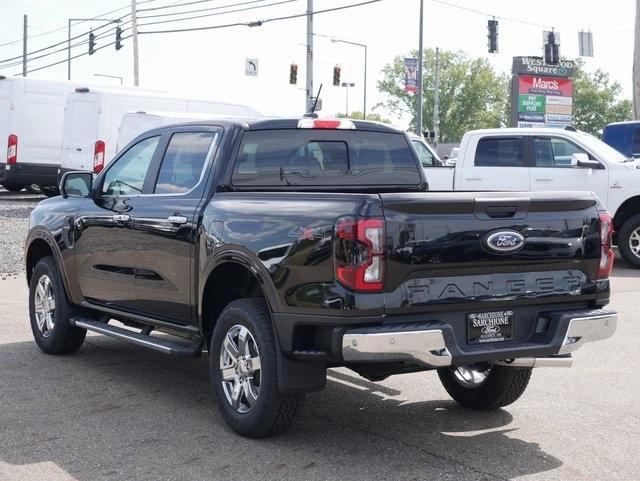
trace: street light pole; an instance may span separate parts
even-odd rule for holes
[[[331,38],[331,43],[343,43],[361,47],[365,48],[364,49],[364,71],[363,88],[364,92],[363,111],[363,120],[366,120],[367,108],[367,49],[368,51],[367,45],[360,43],[345,40],[336,38]]]
[[[343,87],[346,87],[346,108],[345,117],[349,117],[349,88],[355,86],[355,83],[350,83],[344,82],[340,85]]]
[[[132,18],[132,41],[134,77],[134,86],[139,86],[139,61],[138,38],[137,11],[136,0],[132,0],[132,8],[131,12]]]
[[[68,34],[67,51],[68,55],[67,62],[68,66],[67,71],[68,72],[67,76],[69,82],[71,79],[71,27],[73,22],[84,22],[95,21],[113,23],[119,23],[121,19],[112,20],[114,19],[92,18],[69,18],[68,21]]]
[[[307,0],[307,44],[306,67],[306,107],[305,112],[311,112],[314,105],[313,97],[314,93],[313,88],[313,13],[313,0]]]
[[[424,0],[420,0],[419,27],[419,46],[418,69],[417,87],[418,91],[417,100],[417,118],[416,122],[417,134],[421,137],[423,136],[422,123],[423,88],[423,16]]]

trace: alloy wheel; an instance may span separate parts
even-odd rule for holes
[[[261,378],[261,364],[258,346],[251,332],[245,327],[241,325],[235,325],[227,331],[221,347],[220,358],[220,367],[223,391],[227,400],[234,410],[240,413],[248,413],[256,403],[259,395]]]
[[[34,301],[36,323],[40,332],[44,337],[48,337],[52,332],[54,328],[56,303],[50,278],[45,273],[39,278],[35,292]]]
[[[629,237],[629,247],[632,252],[635,256],[640,257],[640,226],[632,231]]]

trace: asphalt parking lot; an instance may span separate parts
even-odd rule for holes
[[[32,340],[27,316],[27,290],[20,259],[28,212],[40,198],[0,191],[0,300],[0,481],[13,480],[182,479],[269,480],[513,480],[636,480],[640,471],[640,380],[635,363],[640,343],[636,314],[640,309],[640,272],[627,267],[618,257],[614,270],[612,306],[620,311],[619,329],[612,339],[587,346],[578,352],[572,369],[536,369],[526,394],[516,403],[497,412],[475,412],[459,407],[447,397],[434,372],[399,376],[374,384],[346,370],[331,371],[326,391],[310,395],[295,424],[282,436],[265,440],[246,440],[228,430],[211,401],[206,359],[174,359],[101,336],[90,335],[81,351],[69,357],[52,357],[41,353]]]

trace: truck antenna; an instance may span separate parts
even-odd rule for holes
[[[316,94],[315,100],[310,112],[306,113],[304,116],[306,117],[317,118],[318,115],[315,112],[318,102],[322,88],[323,84],[320,84],[317,95]]]

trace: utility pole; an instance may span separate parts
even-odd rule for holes
[[[139,86],[139,59],[138,40],[137,17],[137,13],[136,0],[132,0],[132,35],[133,57],[134,79],[134,86]]]
[[[634,50],[633,73],[633,97],[634,117],[637,121],[640,117],[640,0],[636,0],[635,32],[634,39]]]
[[[420,0],[419,27],[419,46],[418,67],[417,90],[418,88],[417,103],[417,118],[416,123],[417,135],[423,137],[422,122],[423,88],[423,16],[424,0]]]
[[[313,88],[313,16],[313,0],[307,0],[307,47],[306,70],[306,101],[305,112],[310,112],[314,106],[313,97],[314,93]]]
[[[440,48],[436,47],[435,58],[435,68],[434,91],[434,99],[433,118],[433,122],[434,144],[437,145],[439,137],[439,112],[440,102],[439,95],[440,73],[440,58],[439,49]]]
[[[23,72],[22,73],[23,77],[27,77],[27,15],[23,15],[23,51],[22,68]]]

